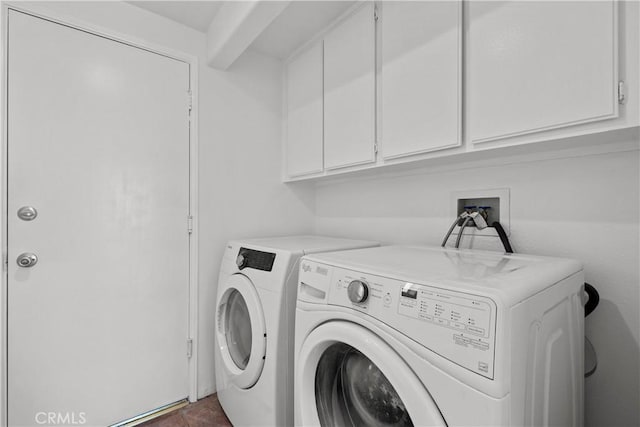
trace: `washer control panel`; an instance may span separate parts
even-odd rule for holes
[[[399,314],[433,323],[437,325],[450,328],[457,331],[464,331],[476,337],[488,338],[491,325],[491,304],[468,295],[453,293],[436,288],[410,283],[406,283],[402,287],[398,310]],[[482,346],[489,346],[483,342]]]
[[[322,286],[326,292],[325,303],[353,309],[384,323],[437,354],[460,366],[489,379],[494,379],[495,339],[497,308],[496,303],[490,298],[427,282],[415,283],[323,265],[328,271]],[[313,269],[305,274],[301,271],[301,281],[310,283],[315,281],[311,273],[317,266],[313,264]]]

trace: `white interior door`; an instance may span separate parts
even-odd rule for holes
[[[108,425],[188,396],[186,341],[188,334],[189,236],[186,228],[189,211],[189,132],[187,94],[189,87],[189,64],[66,26],[11,10],[8,33],[8,169],[7,173],[8,335],[8,425],[65,424],[82,421],[88,425]],[[37,263],[30,267],[19,267],[16,261],[21,253],[37,254]],[[17,211],[27,205],[37,209],[37,217],[29,222],[18,218]]]

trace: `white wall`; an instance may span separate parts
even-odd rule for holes
[[[247,52],[232,65],[227,74],[211,70],[207,71],[219,78],[207,80],[201,78],[202,111],[210,111],[206,116],[201,113],[200,173],[200,332],[199,395],[204,396],[214,391],[213,372],[214,330],[216,287],[219,265],[227,241],[236,238],[307,233],[312,232],[314,203],[313,192],[305,185],[299,187],[283,185],[281,181],[281,73],[280,62],[251,52]]]
[[[199,90],[197,94],[199,113],[199,266],[199,289],[198,396],[202,397],[215,391],[214,362],[213,358],[215,301],[219,266],[225,244],[230,238],[253,237],[299,233],[308,233],[313,230],[314,193],[305,186],[289,186],[281,184],[281,65],[279,61],[249,51],[226,72],[214,70],[206,66],[206,43],[204,34],[126,3],[118,2],[19,2],[22,8],[31,4],[104,28],[109,34],[113,32],[143,40],[149,43],[199,57]]]
[[[596,348],[599,360],[598,372],[586,380],[586,421],[590,426],[636,425],[640,424],[640,367],[640,329],[639,224],[640,164],[638,150],[612,154],[598,154],[551,160],[530,160],[527,156],[511,159],[503,165],[483,166],[466,164],[464,168],[454,165],[432,173],[427,167],[399,173],[387,173],[319,183],[317,187],[316,210],[316,232],[347,237],[373,239],[388,243],[403,243],[439,245],[453,218],[451,214],[451,193],[458,190],[508,188],[511,192],[511,239],[515,252],[575,258],[584,262],[586,280],[599,290],[601,298],[600,307],[586,320],[586,333]],[[483,238],[477,237],[473,246],[502,251],[497,238]],[[638,131],[608,134],[606,138],[623,138],[636,141],[637,150]]]

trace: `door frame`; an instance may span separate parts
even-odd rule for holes
[[[7,294],[8,276],[8,242],[7,238],[8,224],[8,200],[7,165],[8,134],[7,130],[8,112],[8,104],[7,89],[8,85],[7,64],[8,34],[8,13],[10,9],[27,14],[153,53],[189,64],[189,86],[191,94],[191,111],[189,127],[189,212],[191,219],[191,230],[189,242],[189,301],[188,314],[189,336],[184,338],[191,341],[191,356],[188,360],[188,399],[192,402],[197,401],[198,345],[198,243],[199,239],[198,164],[198,57],[193,55],[155,44],[140,38],[112,30],[42,6],[1,1],[0,31],[2,39],[0,46],[2,64],[0,94],[2,104],[1,125],[1,138],[0,165],[1,187],[0,241],[2,253],[2,267],[0,297],[0,397],[0,427],[7,426],[8,384],[7,379],[8,369],[7,350],[8,326],[7,322],[8,304]],[[187,229],[189,220],[185,217],[185,233]]]

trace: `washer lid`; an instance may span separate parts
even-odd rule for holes
[[[447,426],[430,394],[405,362],[391,347],[370,331],[358,325],[344,321],[331,321],[314,329],[305,340],[300,351],[296,373],[296,386],[298,390],[301,419],[302,425],[356,425],[379,426]]]
[[[233,274],[225,282],[220,284],[225,288],[220,290],[217,308],[217,341],[225,368],[232,382],[239,387],[244,389],[252,387],[258,380],[263,369],[266,350],[266,333],[265,322],[262,307],[257,293],[251,281],[245,276],[241,274]]]

